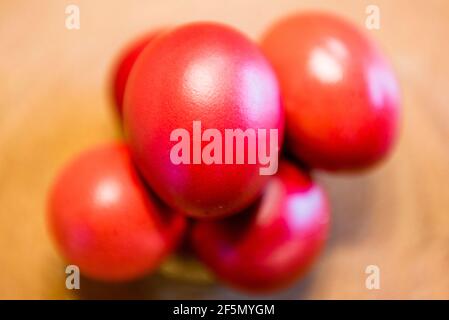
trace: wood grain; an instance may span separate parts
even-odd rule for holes
[[[59,168],[76,153],[89,146],[120,137],[120,131],[112,110],[108,84],[111,66],[119,50],[127,41],[154,27],[194,20],[213,20],[232,24],[256,39],[271,22],[284,14],[306,8],[320,8],[343,14],[360,26],[364,25],[366,1],[262,1],[258,0],[240,1],[116,1],[0,1],[0,183],[0,298],[48,299],[109,298],[247,298],[214,282],[181,280],[163,273],[127,285],[106,285],[82,279],[80,291],[65,290],[65,264],[54,250],[45,226],[45,210],[47,190]],[[377,0],[376,4],[381,8],[381,30],[370,31],[390,56],[399,76],[403,94],[404,110],[402,137],[393,155],[375,170],[361,175],[332,176],[321,173],[317,177],[328,189],[332,203],[333,221],[331,238],[321,258],[308,276],[292,288],[265,298],[449,298],[449,77],[449,1],[383,1]],[[77,31],[66,30],[64,7],[70,3],[79,4],[81,11],[81,29]],[[379,265],[381,272],[381,289],[369,291],[365,287],[365,267],[372,264]],[[164,269],[173,270],[172,264]]]

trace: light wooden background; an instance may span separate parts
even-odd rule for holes
[[[247,297],[213,283],[194,284],[158,274],[132,284],[111,286],[82,279],[80,292],[65,290],[64,263],[56,253],[46,232],[44,215],[47,190],[58,169],[75,154],[84,148],[120,137],[120,131],[112,111],[108,87],[110,68],[118,51],[127,41],[154,27],[194,20],[214,20],[232,24],[256,39],[273,20],[292,11],[307,8],[324,8],[343,14],[363,27],[366,4],[377,4],[381,10],[381,30],[369,31],[389,54],[398,73],[403,92],[404,116],[402,137],[392,157],[376,170],[357,176],[330,176],[319,173],[319,180],[329,188],[333,212],[332,235],[324,253],[310,274],[293,288],[265,298],[449,298],[449,2],[424,0],[418,1],[309,1],[299,0],[161,1],[0,1],[0,298],[233,298]],[[65,6],[71,3],[79,4],[81,11],[81,28],[78,32],[65,29]],[[379,265],[381,272],[381,289],[370,291],[365,288],[365,267],[372,264]]]

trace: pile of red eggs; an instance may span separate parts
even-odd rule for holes
[[[400,110],[398,86],[391,67],[375,43],[360,30],[340,17],[311,11],[284,18],[269,29],[257,45],[241,33],[227,26],[215,23],[194,23],[155,31],[131,45],[118,64],[114,82],[115,100],[125,130],[127,143],[117,142],[85,151],[63,170],[51,191],[48,217],[50,227],[60,251],[68,261],[78,266],[85,276],[104,281],[127,281],[146,275],[156,270],[166,257],[185,241],[198,258],[222,281],[234,287],[250,291],[269,291],[287,286],[303,275],[315,260],[327,237],[329,226],[329,206],[325,192],[310,176],[309,171],[315,168],[334,172],[363,170],[379,162],[391,149],[397,135]],[[249,130],[275,129],[278,136],[267,144],[276,147],[275,175],[263,175],[260,170],[267,163],[244,161],[225,162],[225,154],[215,148],[227,129]],[[191,136],[200,136],[191,143],[200,147],[199,154],[194,147],[182,150],[189,163],[172,162],[171,154],[181,135],[172,140],[176,128]],[[206,148],[215,162],[201,161]],[[259,149],[266,136],[252,136]],[[191,124],[200,121],[203,129],[214,129],[201,132]],[[243,146],[250,147],[249,136]]]

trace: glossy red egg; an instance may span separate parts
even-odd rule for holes
[[[234,213],[249,205],[258,196],[268,177],[260,174],[261,162],[249,163],[246,156],[243,164],[236,164],[237,142],[228,150],[233,150],[233,162],[225,164],[225,129],[258,132],[258,129],[276,130],[278,135],[276,141],[279,147],[283,133],[284,115],[280,100],[277,80],[271,67],[257,46],[243,35],[230,27],[213,23],[191,23],[177,28],[160,36],[142,52],[133,68],[125,94],[124,124],[137,165],[153,190],[167,203],[194,217],[218,217]],[[223,139],[215,141],[222,143],[219,159],[223,163],[207,163],[200,157],[196,164],[194,146],[197,142],[203,149],[209,143],[195,138],[194,122],[201,123],[201,132],[211,129],[219,133]],[[170,153],[179,141],[171,141],[171,134],[178,129],[184,130],[189,136],[189,163],[174,164]],[[256,145],[263,140],[257,135],[254,141]],[[254,151],[247,142],[245,152]]]
[[[48,217],[49,226],[59,250],[69,262],[78,266],[83,274],[94,279],[106,281],[122,281],[135,279],[153,271],[175,247],[182,236],[186,225],[185,216],[173,212],[148,193],[132,164],[128,147],[121,143],[115,143],[85,151],[69,164],[58,177],[50,193]]]
[[[286,110],[286,139],[289,151],[310,166],[330,170],[353,170],[366,168],[378,162],[388,154],[397,138],[400,113],[400,100],[397,80],[390,65],[378,47],[367,35],[352,24],[343,19],[333,15],[315,12],[294,15],[283,19],[270,28],[261,41],[261,47],[271,62],[278,76]]]
[[[192,235],[192,245],[198,256],[216,275],[220,279],[232,286],[246,291],[257,292],[265,292],[282,288],[291,284],[305,273],[317,257],[321,250],[327,236],[329,224],[329,209],[326,195],[322,189],[312,181],[309,176],[289,163],[283,161],[277,175],[271,178],[260,201],[251,208],[241,214],[218,221],[200,220],[193,226]]]
[[[123,110],[123,101],[126,84],[130,73],[133,66],[137,58],[146,46],[148,44],[158,35],[163,31],[161,30],[155,30],[135,40],[135,41],[128,45],[118,58],[117,63],[114,69],[112,80],[113,80],[112,87],[113,95],[116,108],[121,117]]]

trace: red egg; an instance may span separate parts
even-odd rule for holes
[[[275,69],[279,80],[286,111],[286,139],[289,152],[312,167],[330,170],[353,170],[366,168],[378,162],[385,157],[392,148],[398,134],[398,125],[400,114],[400,101],[398,85],[391,66],[375,43],[364,33],[355,26],[341,18],[329,14],[312,12],[299,14],[283,19],[270,28],[261,41],[261,47]]]
[[[158,200],[148,193],[132,164],[128,148],[123,143],[116,143],[95,148],[81,154],[62,171],[52,189],[49,200],[48,223],[58,248],[69,262],[78,266],[83,274],[94,279],[106,281],[120,281],[131,280],[153,271],[174,248],[183,234],[186,223],[183,215],[174,214],[172,210],[165,207]]]
[[[314,261],[321,250],[327,236],[329,223],[329,209],[326,195],[322,189],[312,181],[310,177],[287,162],[282,162],[277,175],[271,178],[260,201],[242,214],[234,216],[218,221],[201,220],[194,225],[191,238],[193,247],[201,261],[213,271],[217,277],[232,286],[246,291],[257,292],[265,292],[279,289],[291,284],[305,273]]]
[[[156,30],[136,40],[127,47],[122,53],[117,62],[117,64],[114,69],[112,87],[116,109],[121,117],[123,110],[123,100],[125,89],[126,84],[130,73],[133,66],[137,58],[146,46],[148,44],[158,35],[163,31],[160,30]]]
[[[217,217],[237,212],[250,204],[259,194],[267,179],[267,175],[261,174],[261,169],[267,167],[260,160],[250,164],[248,155],[259,143],[268,141],[267,145],[276,146],[267,140],[277,134],[276,145],[280,146],[283,133],[284,114],[281,106],[277,80],[271,67],[256,45],[240,33],[226,26],[212,23],[193,23],[175,29],[160,36],[142,52],[133,68],[125,94],[124,124],[137,165],[152,188],[164,201],[192,216],[201,217]],[[171,156],[175,147],[183,141],[170,139],[179,129],[188,136],[186,163],[176,163]],[[228,145],[225,138],[227,129],[232,130],[252,131],[243,148],[237,148],[238,143],[235,139]],[[217,161],[207,162],[210,157],[204,156],[208,145],[216,142],[219,147],[211,154]],[[220,136],[205,138],[206,130],[211,130]],[[237,164],[237,156],[239,152],[244,155],[244,163]],[[258,134],[258,129],[267,130],[265,138]],[[271,155],[277,159],[278,147]],[[224,161],[230,155],[229,162]]]

